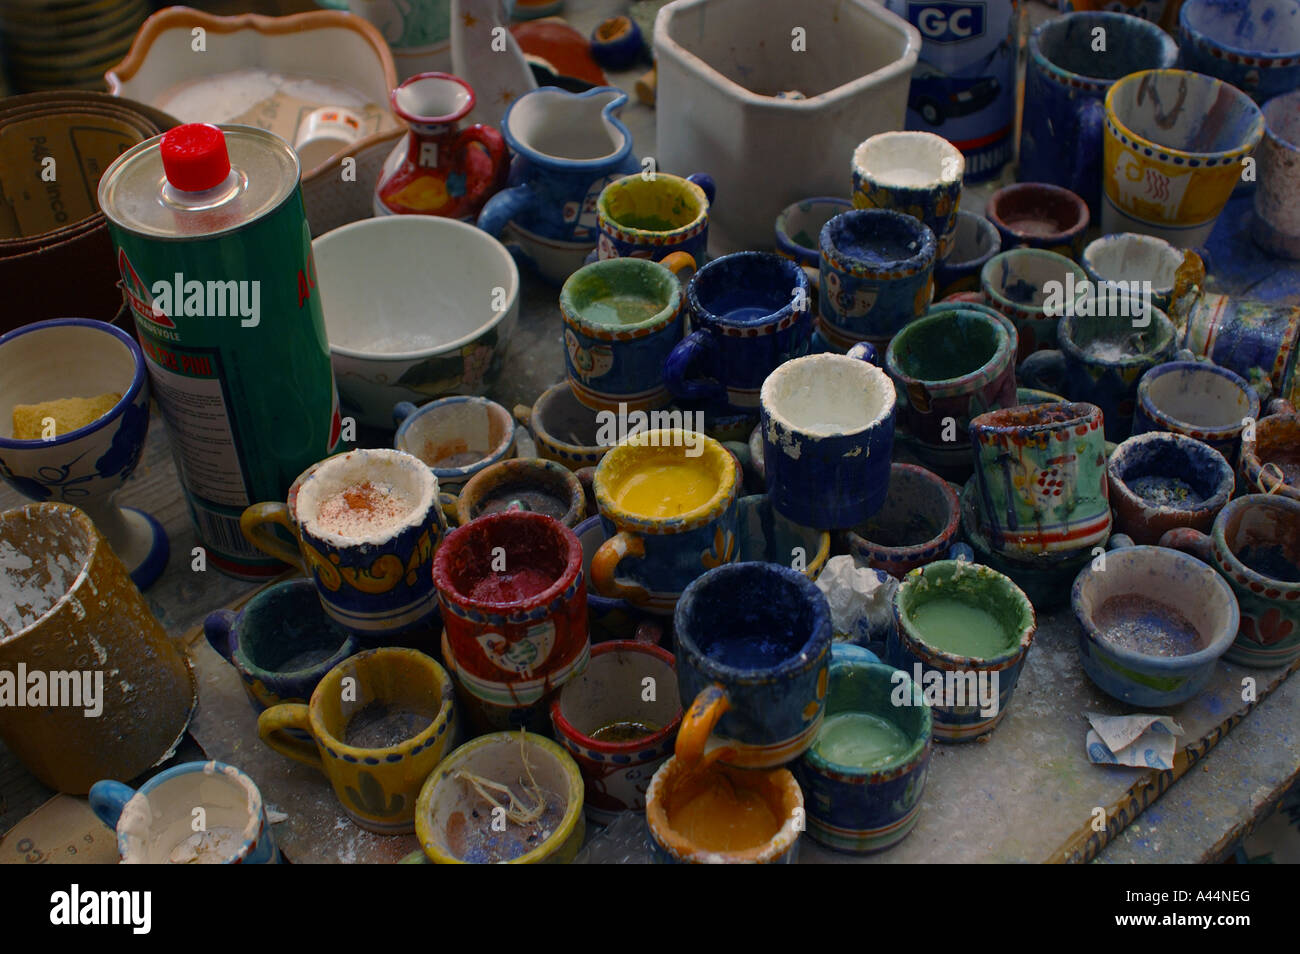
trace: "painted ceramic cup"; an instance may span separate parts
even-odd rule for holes
[[[461,527],[486,514],[510,510],[534,512],[554,518],[569,528],[576,527],[587,515],[587,499],[582,483],[572,471],[552,461],[534,458],[522,458],[498,462],[480,471],[464,487],[456,500],[457,523]]]
[[[582,549],[573,531],[557,521],[539,513],[508,511],[484,515],[452,532],[436,556],[432,574],[437,586],[451,659],[447,659],[464,694],[505,709],[545,708],[551,692],[585,669],[589,653]]]
[[[854,345],[849,355],[817,354],[795,359],[774,370],[764,383],[761,394],[764,472],[772,507],[795,523],[823,529],[851,527],[874,515],[883,504],[888,485],[897,405],[896,393],[887,375],[869,362],[876,356],[869,344]]]
[[[684,178],[662,173],[650,175],[634,174],[615,180],[604,188],[597,200],[598,256],[601,260],[623,257],[644,258],[659,261],[676,252],[686,253],[696,262],[703,262],[706,256],[710,205],[715,197],[715,186],[710,176],[697,173]]]
[[[1241,376],[1227,369],[1207,363],[1192,361],[1173,361],[1156,366],[1145,373],[1139,382],[1133,427],[1133,434],[1161,431],[1183,434],[1214,447],[1234,466],[1237,460],[1242,432],[1247,418],[1257,420],[1260,413],[1260,398]]]
[[[1108,486],[1115,528],[1140,545],[1156,545],[1165,532],[1182,526],[1206,532],[1234,492],[1233,470],[1223,455],[1208,445],[1180,434],[1155,431],[1129,438],[1114,450],[1108,462]]]
[[[691,700],[678,735],[676,754],[679,761],[691,765],[720,761],[737,768],[773,768],[795,759],[808,748],[822,722],[832,633],[830,610],[825,595],[804,575],[788,567],[763,563],[739,563],[715,568],[690,585],[683,594],[674,616],[680,694],[683,700]]]
[[[8,687],[6,704],[0,706],[0,737],[8,750],[43,784],[62,793],[81,795],[102,778],[132,779],[170,757],[184,736],[198,700],[197,684],[188,656],[155,617],[121,561],[84,512],[66,503],[33,503],[0,514],[0,678]],[[57,675],[73,704],[79,696],[84,705],[18,705],[32,685],[28,667]],[[92,696],[91,677],[99,683]]]
[[[1188,551],[1217,569],[1227,580],[1240,606],[1240,627],[1235,641],[1224,656],[1228,661],[1250,666],[1269,667],[1288,665],[1300,657],[1300,502],[1280,495],[1251,495],[1231,500],[1218,515],[1209,536],[1193,530],[1172,530],[1162,538],[1159,545]]]
[[[1201,294],[1186,312],[1183,345],[1197,358],[1203,357],[1242,376],[1263,400],[1273,396],[1294,401],[1300,394],[1296,372],[1297,357],[1300,353],[1300,306],[1279,302],[1267,302],[1220,294]]]
[[[572,471],[596,465],[613,444],[602,443],[600,422],[596,412],[580,403],[566,380],[545,389],[532,406],[517,405],[513,412],[516,420],[529,429],[533,437],[540,457],[559,463]]]
[[[568,382],[579,402],[597,411],[642,410],[663,407],[671,398],[664,382],[664,364],[683,336],[683,293],[680,283],[694,274],[695,260],[687,253],[673,253],[659,262],[617,257],[583,266],[564,283],[559,300],[563,322]]]
[[[885,571],[899,579],[912,569],[938,559],[955,558],[950,553],[960,532],[960,509],[957,495],[946,481],[934,473],[916,465],[896,462],[891,465],[889,489],[882,509],[871,519],[845,532],[844,537],[849,551],[859,564]]]
[[[983,565],[956,561],[939,561],[909,572],[894,597],[895,628],[888,640],[889,664],[914,676],[921,673],[921,683],[955,674],[968,687],[974,681],[976,698],[945,697],[942,704],[932,706],[934,738],[941,743],[970,742],[991,734],[1004,717],[1036,631],[1036,613],[1026,594],[1004,575]],[[950,609],[957,605],[967,614],[978,614],[989,630],[984,639],[968,642],[980,651],[943,649],[951,630],[941,634],[925,606],[942,602]]]
[[[707,401],[741,413],[753,413],[758,409],[760,385],[769,373],[782,363],[807,352],[812,328],[810,281],[798,265],[775,254],[763,252],[739,252],[713,260],[698,271],[687,287],[687,302],[694,331],[672,350],[664,367],[664,380],[673,397],[688,401]]]
[[[1300,3],[1295,0],[1246,0],[1229,5],[1213,0],[1184,0],[1178,14],[1178,39],[1181,52],[1181,66],[1191,71],[1220,79],[1247,93],[1260,103],[1280,94],[1288,93],[1300,87]]]
[[[1017,370],[1018,380],[1029,386],[1064,394],[1071,400],[1095,404],[1103,411],[1106,440],[1121,441],[1130,435],[1139,380],[1147,370],[1171,359],[1177,344],[1178,331],[1165,314],[1152,308],[1144,318],[1108,314],[1100,316],[1067,316],[1060,319],[1057,334],[1059,348],[1036,352],[1026,357]]]
[[[500,405],[485,398],[472,396],[452,396],[433,401],[419,408],[409,402],[401,402],[394,407],[394,418],[397,428],[394,438],[394,448],[419,458],[433,470],[440,492],[454,492],[483,469],[497,462],[514,456],[516,452],[515,427],[510,412]]]
[[[1086,245],[1078,261],[1096,287],[1098,295],[1109,295],[1111,286],[1127,297],[1137,296],[1168,314],[1172,302],[1194,284],[1204,288],[1205,266],[1198,253],[1177,248],[1161,238],[1133,233],[1117,233],[1102,236]]]
[[[1127,704],[1145,709],[1177,705],[1195,696],[1209,682],[1218,660],[1232,646],[1241,619],[1236,598],[1223,578],[1204,562],[1177,551],[1155,546],[1128,546],[1106,553],[1104,564],[1090,563],[1078,576],[1072,587],[1072,605],[1079,627],[1078,645],[1083,668],[1091,680],[1106,693]]]
[[[773,507],[767,494],[752,494],[738,500],[737,547],[736,562],[766,562],[784,565],[800,571],[815,581],[831,555],[831,536],[829,532],[797,524],[784,516]]]
[[[971,418],[989,410],[1017,404],[1015,368],[1018,334],[1011,321],[984,306],[963,303],[938,306],[903,330],[891,342],[885,354],[885,367],[905,401],[901,417],[913,452],[927,466],[945,477],[964,480],[972,468],[968,435]]]
[[[594,487],[598,508],[609,538],[601,546],[590,564],[594,589],[605,597],[626,599],[634,605],[660,615],[671,615],[686,587],[707,570],[732,562],[736,558],[739,482],[737,462],[720,443],[702,434],[678,430],[658,430],[636,433],[610,451],[595,470]],[[662,489],[662,505],[656,513],[629,506],[629,492],[637,485],[647,489],[653,481]],[[676,496],[690,490],[690,498]]]
[[[1276,494],[1300,500],[1300,415],[1292,413],[1266,415],[1256,423],[1254,436],[1243,434],[1238,471],[1238,485],[1243,492]]]
[[[246,509],[239,522],[246,538],[261,551],[302,569],[315,583],[324,609],[336,622],[365,639],[376,639],[423,626],[438,610],[430,572],[434,552],[446,532],[446,520],[440,505],[437,478],[420,459],[397,450],[371,449],[338,454],[310,468],[296,481],[288,503],[260,503]],[[296,551],[273,532],[274,524],[283,527],[297,540]],[[368,486],[364,500],[355,505],[347,495]]]
[[[854,207],[848,199],[836,197],[812,197],[792,204],[783,209],[775,222],[775,246],[777,253],[807,268],[818,270],[820,262],[820,237],[823,227],[834,217]]]
[[[804,829],[805,802],[799,786],[791,772],[786,769],[763,771],[714,764],[701,771],[675,756],[662,764],[655,774],[646,796],[646,814],[654,862],[666,864],[791,864],[797,862],[800,832]],[[740,798],[761,800],[777,827],[774,834],[757,844],[742,849],[718,847],[729,842],[730,828],[725,810],[719,812],[712,828],[701,836],[699,823],[691,826],[696,832],[695,838],[673,824],[682,808],[711,790],[722,790],[728,800]]]
[[[259,710],[287,702],[306,702],[319,682],[333,667],[361,649],[355,636],[338,625],[325,613],[311,579],[297,579],[276,584],[258,592],[238,613],[224,609],[209,614],[204,622],[204,634],[214,650],[234,666],[254,707]]]
[[[987,303],[1014,322],[1018,332],[1018,362],[1034,351],[1052,348],[1057,345],[1057,326],[1061,316],[1076,310],[1075,303],[1085,296],[1090,285],[1082,268],[1068,258],[1048,250],[1023,248],[1000,252],[986,263],[981,272],[981,287]]]
[[[616,820],[621,813],[645,809],[645,794],[655,770],[671,755],[682,713],[673,656],[665,650],[641,643],[616,641],[594,646],[587,671],[566,684],[551,704],[550,715],[556,738],[576,761],[583,775],[585,808],[589,819],[604,825]]]
[[[448,750],[456,732],[453,683],[446,670],[433,659],[412,649],[381,648],[360,652],[334,667],[318,684],[308,703],[279,704],[260,713],[257,732],[262,741],[280,754],[319,770],[327,777],[346,814],[361,828],[384,835],[413,832],[416,798],[423,782]]]
[[[1243,163],[1263,136],[1263,115],[1250,97],[1225,82],[1185,70],[1157,69],[1133,73],[1116,82],[1106,95],[1106,133],[1104,143],[1102,226],[1104,232],[1132,231],[1161,237],[1181,248],[1203,245],[1237,183],[1241,181]]]
[[[984,216],[962,210],[958,214],[952,248],[947,257],[936,262],[934,270],[935,300],[942,300],[955,293],[979,291],[981,271],[985,263],[1002,250],[1001,237],[995,226]]]
[[[1179,51],[1172,38],[1152,22],[1130,15],[1127,3],[1125,12],[1076,12],[1049,20],[1036,28],[1029,38],[1019,159],[1020,180],[1049,183],[1067,188],[1082,198],[1094,216],[1100,213],[1105,94],[1117,80],[1139,69],[1174,67]],[[1104,31],[1105,50],[1095,50],[1094,36],[1097,29]]]
[[[975,477],[983,505],[986,532],[994,549],[1025,555],[1074,551],[1105,543],[1110,534],[1111,516],[1109,507],[1102,411],[1087,402],[1014,407],[985,413],[972,420],[970,430],[976,460]]]
[[[416,835],[427,858],[438,865],[466,863],[565,864],[572,862],[584,842],[586,830],[583,809],[583,780],[577,765],[562,746],[539,735],[515,731],[486,734],[459,746],[430,774],[419,794],[415,819]],[[470,776],[518,789],[520,782],[532,779],[548,801],[539,820],[518,825],[507,818],[504,832],[493,826],[493,805],[482,796],[481,790],[465,781]],[[522,797],[526,808],[537,804],[528,800],[529,790],[525,789]]]
[[[918,220],[901,212],[878,209],[858,209],[835,216],[823,227],[820,237],[819,313],[817,326],[821,335],[831,346],[844,352],[860,341],[867,341],[882,349],[899,330],[926,310],[933,296],[933,271],[936,255],[934,233]]]
[[[990,196],[984,214],[995,225],[1000,235],[1003,249],[1027,247],[1052,251],[1071,259],[1077,259],[1083,248],[1085,233],[1091,220],[1088,206],[1077,194],[1063,187],[1046,182],[1021,181],[1003,187]]]
[[[852,161],[853,205],[858,209],[889,209],[905,213],[923,222],[935,234],[938,258],[946,258],[951,250],[965,171],[965,159],[960,150],[946,139],[931,133],[916,131],[878,133],[856,147]]]
[[[90,788],[89,803],[98,818],[115,832],[120,859],[126,863],[167,864],[256,864],[279,863],[281,859],[267,816],[263,799],[252,779],[234,767],[217,761],[181,763],[153,776],[138,789],[113,780],[98,781]],[[196,807],[203,809],[203,829],[195,831]]]
[[[1250,230],[1257,243],[1273,255],[1292,260],[1300,260],[1300,215],[1295,198],[1300,190],[1300,89],[1275,97],[1264,104],[1265,135],[1256,151],[1258,166],[1258,185],[1254,194],[1255,227]],[[1300,54],[1296,54],[1296,65],[1300,70]],[[1300,2],[1290,4],[1300,11]]]
[[[793,767],[806,799],[809,836],[830,848],[851,853],[870,853],[888,849],[906,837],[916,825],[927,776],[934,720],[920,687],[905,673],[880,663],[869,652],[845,652],[846,647],[838,643],[831,657],[824,729],[837,715],[864,714],[889,723],[907,742],[897,750],[866,764],[846,764],[828,757],[820,736]]]

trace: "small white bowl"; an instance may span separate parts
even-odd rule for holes
[[[331,231],[313,241],[313,252],[333,365],[344,410],[369,427],[392,428],[392,408],[402,400],[417,404],[449,394],[483,394],[498,374],[518,315],[520,283],[518,269],[504,245],[472,225],[436,216],[408,215],[361,220]]]

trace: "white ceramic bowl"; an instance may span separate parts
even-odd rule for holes
[[[391,429],[393,406],[402,400],[418,404],[449,394],[484,394],[499,372],[518,313],[520,286],[518,269],[503,244],[470,224],[435,216],[407,215],[367,219],[337,228],[314,240],[313,253],[334,369],[344,410],[367,426]]]

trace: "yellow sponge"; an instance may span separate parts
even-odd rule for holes
[[[13,438],[21,440],[39,440],[49,436],[44,430],[43,423],[46,418],[53,418],[55,425],[54,436],[65,434],[94,422],[109,412],[121,399],[121,393],[107,393],[89,398],[66,398],[29,405],[15,405],[13,409]]]

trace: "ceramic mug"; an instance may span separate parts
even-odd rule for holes
[[[1115,528],[1139,545],[1156,545],[1165,532],[1181,526],[1207,532],[1218,513],[1232,496],[1235,483],[1231,467],[1221,453],[1210,446],[1180,434],[1155,431],[1128,438],[1113,451],[1108,462],[1108,484]]]
[[[596,411],[632,411],[659,408],[670,402],[670,394],[664,382],[664,364],[683,337],[683,295],[681,283],[695,273],[695,259],[683,252],[675,252],[657,261],[614,257],[586,265],[569,277],[562,288],[559,301],[564,326],[565,362],[569,384],[578,401]]]
[[[774,508],[768,495],[759,492],[738,499],[737,562],[767,562],[790,566],[816,581],[831,556],[831,533],[795,523]]]
[[[263,798],[251,778],[234,767],[217,761],[180,763],[155,775],[137,789],[112,779],[96,782],[89,791],[89,805],[99,819],[115,832],[119,855],[123,862],[188,864],[205,863],[236,864],[280,863],[281,859],[267,816]],[[201,827],[195,830],[196,809],[202,809]]]
[[[961,696],[944,694],[941,703],[932,706],[934,738],[941,743],[969,742],[991,734],[1004,717],[1036,631],[1036,610],[1022,590],[1009,578],[986,566],[958,561],[941,561],[910,571],[894,595],[895,627],[888,639],[889,664],[910,674],[921,673],[920,683],[928,685],[934,672],[951,685],[966,687]]]
[[[682,713],[673,654],[645,643],[616,641],[593,647],[588,670],[565,685],[550,705],[550,715],[557,741],[567,749],[584,775],[584,805],[589,818],[605,825],[614,821],[624,812],[645,810],[645,794],[655,770],[671,755]]]
[[[1276,494],[1300,500],[1300,415],[1290,412],[1267,415],[1257,422],[1254,435],[1243,435],[1238,471],[1238,485],[1244,493],[1261,493]]]
[[[902,212],[879,209],[858,209],[835,216],[822,229],[820,239],[819,312],[817,326],[821,337],[837,350],[847,350],[859,341],[867,341],[882,349],[900,329],[925,312],[934,294],[933,273],[936,256],[936,241],[930,227]]]
[[[1042,249],[1019,248],[1001,252],[986,263],[981,272],[981,286],[986,303],[1014,322],[1018,333],[1017,361],[1022,361],[1033,351],[1056,347],[1057,325],[1062,315],[1082,310],[1076,305],[1091,289],[1086,274],[1079,265],[1062,255]]]
[[[683,700],[691,700],[678,735],[675,757],[684,764],[702,766],[718,760],[737,768],[772,768],[794,760],[811,745],[823,718],[832,632],[829,604],[821,590],[804,575],[788,567],[764,563],[740,563],[714,568],[687,587],[674,614],[680,694]]]
[[[898,579],[912,569],[938,559],[955,559],[965,552],[957,542],[960,531],[960,505],[956,494],[948,482],[932,472],[913,464],[894,462],[891,466],[888,494],[881,509],[873,518],[845,532],[843,536],[848,549],[858,564],[883,570]]]
[[[1300,88],[1300,3],[1295,0],[1248,0],[1228,5],[1212,0],[1184,0],[1178,14],[1178,37],[1181,54],[1181,66],[1191,71],[1220,79],[1247,93],[1260,103]]]
[[[763,383],[761,394],[764,471],[770,503],[779,513],[797,524],[823,529],[854,526],[876,513],[883,504],[889,480],[889,461],[892,453],[897,402],[895,391],[887,375],[869,362],[876,356],[870,344],[855,345],[848,355],[818,354],[795,359],[774,370]]]
[[[917,131],[880,132],[861,143],[854,152],[852,162],[852,197],[855,208],[896,210],[914,217],[930,228],[936,238],[938,259],[946,258],[952,250],[965,171],[965,159],[961,151],[946,139],[932,133]]]
[[[830,848],[853,853],[872,853],[890,848],[908,835],[918,820],[927,775],[934,721],[922,691],[907,674],[881,663],[870,651],[838,642],[832,650],[826,705],[826,719],[812,747],[795,764],[794,771],[806,798],[809,836]],[[872,731],[869,744],[862,736]],[[864,716],[872,720],[863,727]]]
[[[1273,255],[1292,260],[1300,260],[1300,215],[1297,211],[1295,198],[1300,189],[1300,89],[1276,97],[1265,103],[1262,110],[1265,122],[1265,134],[1255,154],[1258,164],[1258,185],[1254,194],[1255,227],[1251,231],[1257,243]],[[1293,4],[1299,11],[1300,4]]]
[[[1018,380],[1025,385],[1064,394],[1071,400],[1095,404],[1103,411],[1106,440],[1119,442],[1130,435],[1139,379],[1147,370],[1170,359],[1177,344],[1178,331],[1165,314],[1152,308],[1146,318],[1108,315],[1096,316],[1067,316],[1060,319],[1057,332],[1059,348],[1035,352],[1027,357],[1017,369]]]
[[[1159,545],[1183,550],[1210,564],[1226,578],[1240,606],[1240,627],[1236,639],[1223,658],[1247,666],[1270,667],[1288,665],[1300,656],[1300,501],[1283,496],[1250,494],[1229,502],[1220,512],[1209,535],[1188,529],[1171,530],[1162,537]]]
[[[996,226],[1001,238],[1001,248],[1008,249],[1025,247],[1045,249],[1076,260],[1083,249],[1085,232],[1091,222],[1088,206],[1080,196],[1066,188],[1046,182],[1021,181],[1003,187],[990,196],[984,214]]]
[[[715,186],[711,177],[698,173],[683,177],[661,173],[627,175],[608,184],[597,199],[598,257],[602,260],[623,257],[644,258],[659,261],[676,252],[686,253],[696,262],[704,262],[707,250],[709,207],[715,197]]]
[[[947,257],[936,261],[934,270],[935,300],[942,300],[955,293],[980,290],[980,271],[986,262],[1002,250],[1001,237],[993,223],[983,216],[959,209],[952,247]]]
[[[355,636],[335,623],[324,611],[312,580],[296,579],[273,585],[258,592],[238,613],[223,608],[208,615],[204,621],[204,633],[210,645],[235,668],[254,707],[259,710],[285,702],[306,702],[321,679],[335,666],[361,649]]]
[[[557,520],[566,527],[573,528],[586,518],[588,505],[584,486],[577,475],[556,462],[533,458],[499,461],[482,470],[465,484],[455,502],[456,524],[463,526],[486,514],[509,510],[537,512]]]
[[[1012,322],[985,306],[961,303],[934,307],[928,314],[905,328],[890,343],[885,356],[885,366],[903,400],[901,422],[914,453],[927,466],[946,478],[965,479],[972,467],[967,435],[971,418],[985,411],[1017,405],[1015,367],[1018,334]]]
[[[1096,406],[1082,402],[1014,407],[981,414],[971,421],[970,432],[975,454],[975,478],[983,508],[989,542],[995,549],[1017,555],[1060,554],[1106,543],[1111,527],[1102,413]]]
[[[1260,398],[1243,378],[1230,370],[1208,363],[1181,360],[1164,363],[1148,370],[1139,381],[1133,426],[1133,434],[1162,431],[1182,434],[1205,443],[1219,451],[1232,465],[1236,464],[1243,430],[1248,420],[1258,420],[1260,413]]]
[[[1116,233],[1102,236],[1085,246],[1079,261],[1099,295],[1108,295],[1111,286],[1131,298],[1134,294],[1168,314],[1172,303],[1183,296],[1193,285],[1204,288],[1206,270],[1201,252],[1176,248],[1161,238],[1133,233]]]
[[[820,263],[820,234],[826,223],[836,216],[853,208],[852,202],[844,198],[823,196],[808,198],[792,204],[782,210],[775,222],[775,248],[778,254],[816,272]]]
[[[338,454],[309,468],[295,482],[286,503],[259,503],[246,509],[239,522],[246,539],[263,552],[303,570],[314,582],[326,611],[336,622],[365,639],[379,639],[424,625],[438,609],[431,574],[433,554],[447,530],[435,475],[422,460],[398,450],[369,449]],[[271,531],[274,524],[283,527],[297,540],[296,550]]]
[[[1263,400],[1274,397],[1294,401],[1300,388],[1296,372],[1297,357],[1300,353],[1300,306],[1283,302],[1262,301],[1236,296],[1206,293],[1197,296],[1185,314],[1183,344],[1196,358],[1205,358],[1242,376]]]
[[[429,656],[409,648],[380,648],[360,652],[334,667],[319,683],[307,703],[279,704],[260,713],[257,733],[264,743],[280,754],[319,770],[327,777],[344,811],[359,827],[382,835],[413,832],[416,798],[425,779],[449,749],[456,732],[453,682],[445,669]]]
[[[1104,95],[1117,80],[1140,69],[1174,67],[1179,51],[1172,38],[1154,23],[1132,15],[1126,3],[1124,12],[1072,12],[1035,27],[1029,39],[1019,157],[1019,176],[1022,181],[1050,183],[1067,188],[1083,199],[1094,217],[1101,212],[1102,149],[1105,120]],[[1104,50],[1098,51],[1093,40],[1099,28],[1105,39]]]
[[[1261,111],[1247,95],[1220,80],[1183,70],[1149,69],[1127,75],[1112,86],[1106,96],[1106,132],[1104,142],[1103,191],[1101,225],[1104,232],[1130,231],[1158,236],[1183,249],[1204,244],[1234,188],[1242,179],[1244,161],[1262,138],[1264,125]]]
[[[483,515],[451,532],[435,559],[433,571],[443,615],[449,668],[453,668],[463,693],[501,709],[545,709],[552,692],[586,668],[589,652],[582,548],[572,530],[552,518],[535,512],[507,511]]]
[[[609,538],[602,544],[591,563],[593,586],[602,596],[625,599],[637,607],[662,615],[671,615],[683,590],[706,570],[731,562],[736,558],[739,469],[735,460],[718,441],[699,433],[676,430],[638,432],[611,450],[596,468],[594,487],[598,508]]]
[[[418,408],[410,402],[401,402],[394,406],[393,417],[397,427],[393,442],[394,448],[419,458],[429,466],[437,479],[440,492],[454,492],[483,469],[499,461],[514,457],[516,452],[515,427],[510,412],[497,403],[481,397],[457,395],[436,400]]]
[[[664,380],[673,397],[686,401],[703,401],[740,413],[753,413],[758,410],[760,385],[769,373],[782,363],[807,352],[812,328],[810,282],[800,267],[793,262],[768,252],[739,252],[717,258],[701,268],[687,286],[688,315],[695,330],[672,350],[664,367]]]
[[[531,406],[516,405],[513,412],[516,420],[530,430],[541,458],[557,462],[571,470],[577,470],[597,464],[615,442],[603,443],[602,425],[598,413],[578,402],[567,379],[546,389]]]

